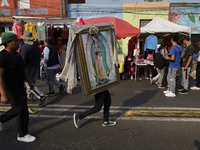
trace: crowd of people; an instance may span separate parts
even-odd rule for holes
[[[4,129],[3,128],[2,124],[16,117],[18,130],[17,141],[32,142],[36,140],[36,138],[28,133],[28,126],[29,118],[27,100],[32,100],[35,95],[40,101],[39,106],[43,107],[48,98],[55,95],[54,88],[54,84],[59,90],[61,94],[65,88],[56,78],[56,75],[60,66],[60,61],[59,50],[53,42],[53,38],[47,37],[44,41],[43,59],[41,62],[41,50],[35,42],[31,32],[25,31],[21,37],[24,43],[18,54],[17,50],[19,49],[19,42],[16,34],[12,33],[6,33],[2,35],[2,44],[6,48],[0,52],[0,85],[1,103],[6,104],[10,104],[12,108],[8,111],[0,115],[0,130]],[[171,38],[172,46],[169,53],[167,50],[167,45],[164,41],[161,44],[156,55],[154,51],[150,49],[146,49],[143,55],[145,59],[149,60],[150,62],[154,61],[154,65],[148,65],[144,67],[143,66],[145,78],[149,80],[147,71],[149,71],[150,83],[158,85],[158,88],[163,89],[163,79],[166,73],[167,75],[167,89],[163,91],[166,97],[176,97],[176,76],[178,71],[181,79],[180,87],[178,87],[179,94],[188,94],[189,84],[189,77],[193,62],[193,58],[195,55],[197,61],[196,70],[196,81],[195,86],[191,87],[192,90],[200,90],[200,57],[199,53],[194,55],[195,48],[191,43],[189,37],[185,36],[181,37],[177,34],[174,34]],[[91,108],[81,113],[74,113],[73,118],[75,127],[79,128],[80,120],[87,116],[100,111],[104,104],[104,114],[102,126],[114,126],[118,122],[109,120],[109,111],[111,104],[111,97],[109,91],[106,90],[93,95],[95,98],[95,105]],[[133,55],[133,51],[129,49],[128,54],[125,58],[124,72],[122,75],[123,80],[126,72],[130,72],[130,79],[133,80],[134,72],[135,59]],[[39,89],[36,85],[36,80],[40,79],[40,68],[42,68],[43,76],[49,88],[49,93],[45,94],[39,90]],[[153,77],[153,69],[156,69],[157,75]],[[200,49],[200,42],[197,43]]]
[[[179,84],[181,85],[176,88],[179,92],[179,94],[188,94],[189,88],[189,82],[189,78],[191,74],[191,69],[196,70],[196,77],[196,81],[195,86],[191,87],[190,88],[192,90],[200,90],[199,64],[200,58],[200,52],[196,53],[195,54],[195,49],[188,36],[181,36],[177,34],[173,34],[171,37],[171,47],[169,52],[167,49],[167,43],[164,41],[161,43],[157,54],[155,54],[155,50],[149,49],[147,49],[141,54],[143,57],[143,62],[146,61],[154,61],[154,66],[152,65],[144,65],[143,68],[145,79],[150,79],[150,83],[153,84],[157,84],[158,88],[162,89],[166,88],[163,86],[163,82],[165,75],[167,78],[167,90],[164,91],[165,96],[168,97],[175,97],[176,85]],[[130,45],[129,47],[128,54],[125,58],[124,67],[124,71],[122,74],[122,79],[125,79],[125,73],[129,73],[130,75],[130,79],[133,80],[134,68],[136,59],[134,59],[133,52],[130,48]],[[177,73],[179,74],[180,82],[181,83],[176,83],[176,77]],[[153,74],[154,68],[156,70],[156,74],[154,77]],[[200,40],[197,44],[200,49]],[[141,56],[137,57],[141,60]],[[148,72],[149,70],[149,74],[148,76]]]

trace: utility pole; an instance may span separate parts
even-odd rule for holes
[[[60,0],[60,6],[61,14],[61,18],[63,18],[63,7],[62,0]]]

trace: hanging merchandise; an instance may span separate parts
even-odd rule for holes
[[[15,21],[14,26],[14,32],[17,36],[18,39],[23,39],[21,37],[23,34],[23,30],[21,26],[16,22],[18,21]]]
[[[63,43],[61,39],[59,38],[56,40],[54,41],[56,41],[58,50],[60,51],[62,48]]]
[[[58,40],[56,39],[61,38],[61,29],[62,28],[58,27],[54,29],[54,40]]]
[[[25,30],[24,28],[24,31],[32,32],[32,36],[34,39],[35,42],[37,39],[37,34],[35,28],[35,24],[31,23],[26,23],[24,26]]]
[[[45,23],[46,22],[39,22],[36,24],[37,38],[39,41],[44,41],[47,36],[46,32],[47,34],[47,27]]]
[[[133,51],[135,48],[135,46],[137,43],[136,39],[132,37],[129,41],[128,45],[128,49]]]
[[[76,21],[75,26],[84,25],[83,21],[81,17],[78,17]]]
[[[61,33],[61,39],[68,39],[69,33],[69,28],[66,26],[62,28]]]
[[[53,37],[54,39],[54,28],[52,24],[51,24],[49,28],[48,29],[48,37]]]
[[[157,53],[157,49],[158,39],[155,35],[149,35],[146,39],[144,49],[145,52],[147,49],[155,50],[156,54]]]

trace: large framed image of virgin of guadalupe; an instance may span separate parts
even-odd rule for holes
[[[87,96],[94,94],[92,93],[97,93],[114,86],[118,84],[119,84],[119,76],[118,67],[116,63],[114,63],[114,56],[117,52],[117,51],[114,47],[114,39],[113,34],[113,30],[112,26],[105,26],[103,27],[92,27],[82,31],[78,34],[78,42],[77,40],[78,46],[77,54],[78,64],[78,68],[82,83],[82,90],[84,91],[84,95]]]

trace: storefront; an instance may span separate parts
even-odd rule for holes
[[[63,17],[65,17],[65,16],[64,5],[62,11],[64,12],[61,12],[60,0],[58,3],[58,1],[46,0],[41,1],[27,0],[26,1],[22,0],[17,0],[19,1],[13,0],[1,0],[0,3],[1,7],[0,8],[0,35],[5,32],[12,32],[13,21],[12,16],[18,16],[35,17],[54,18],[61,18],[61,14],[64,14]],[[64,0],[63,0],[63,4],[64,4]]]

